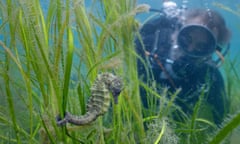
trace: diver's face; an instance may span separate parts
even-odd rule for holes
[[[189,33],[188,37],[189,42],[188,46],[186,50],[187,50],[187,52],[195,54],[202,53],[203,51],[207,51],[208,47],[208,41],[209,39],[207,33],[202,31],[203,30],[198,29],[194,29],[190,32]]]
[[[216,47],[216,41],[214,36],[210,30],[206,27],[201,25],[188,25],[186,26],[185,26],[179,31],[177,40],[180,50],[182,50],[184,55],[195,58],[201,58],[210,56],[214,51]]]

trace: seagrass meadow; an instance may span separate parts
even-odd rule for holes
[[[71,143],[76,144],[80,143],[88,144],[194,144],[208,143],[213,144],[222,143],[233,143],[233,137],[239,134],[240,114],[239,64],[240,60],[237,56],[233,58],[227,57],[222,68],[225,75],[227,93],[231,102],[231,111],[222,125],[218,126],[198,115],[201,108],[201,99],[194,108],[194,114],[190,116],[182,112],[186,122],[175,122],[170,113],[179,107],[173,102],[179,91],[172,95],[170,100],[166,95],[167,89],[161,94],[155,92],[154,88],[140,82],[138,78],[136,60],[138,56],[134,49],[134,37],[139,36],[138,31],[141,24],[135,18],[137,14],[147,12],[149,7],[145,5],[138,5],[136,0],[93,0],[87,8],[84,0],[58,0],[44,1],[46,7],[38,0],[0,0],[0,7],[0,132],[0,143],[35,144],[66,144]],[[124,87],[118,98],[118,103],[114,103],[114,99],[111,97],[111,103],[106,113],[87,125],[76,126],[69,124],[62,126],[58,126],[56,120],[57,116],[63,117],[67,111],[79,116],[87,113],[87,101],[91,95],[91,88],[98,75],[106,72],[112,73],[121,78]],[[140,86],[145,88],[149,96],[150,108],[146,111],[142,107],[139,91]],[[235,15],[239,18],[239,11],[235,11],[216,2],[215,6]],[[158,109],[156,99],[160,99],[161,104]]]

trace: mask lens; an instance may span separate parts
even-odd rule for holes
[[[203,26],[197,25],[191,25],[189,26],[183,27],[180,31],[178,35],[178,42],[179,48],[181,48],[187,55],[195,57],[203,57],[211,55],[214,51],[216,47],[216,41],[214,36],[211,31],[207,28]]]

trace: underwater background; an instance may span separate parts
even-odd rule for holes
[[[139,27],[152,13],[147,12],[147,6],[142,4],[147,4],[156,9],[161,9],[162,0],[58,0],[51,1],[40,0],[1,0],[0,5],[0,143],[19,143],[40,144],[54,143],[115,144],[196,144],[208,143],[213,144],[223,143],[230,144],[238,144],[240,140],[240,110],[240,67],[240,48],[240,4],[239,0],[176,0],[175,2],[180,6],[184,4],[188,7],[197,7],[214,9],[221,13],[232,33],[231,46],[224,63],[220,68],[224,76],[228,97],[231,103],[230,112],[221,125],[217,126],[211,122],[198,116],[201,108],[196,106],[193,116],[186,116],[186,122],[176,123],[168,116],[175,107],[173,100],[166,98],[166,93],[158,94],[150,87],[143,85],[139,80],[137,76],[136,54],[134,50],[134,38]],[[124,88],[118,99],[117,105],[112,98],[107,112],[89,124],[78,126],[70,125],[58,126],[56,122],[56,116],[64,117],[64,112],[68,111],[79,116],[87,113],[88,99],[93,95],[92,90],[99,73],[112,72],[122,79]],[[163,105],[156,111],[157,104],[153,102],[151,108],[147,113],[147,117],[143,117],[142,106],[139,91],[139,85],[144,87],[154,99],[159,99]],[[107,95],[103,89],[97,89],[97,94],[102,95],[103,101],[109,102],[105,99]]]

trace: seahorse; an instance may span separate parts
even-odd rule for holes
[[[123,88],[123,84],[120,78],[111,73],[104,73],[97,75],[97,77],[91,88],[91,95],[87,103],[87,113],[81,116],[72,115],[71,113],[67,112],[66,112],[64,117],[63,119],[57,118],[57,124],[61,126],[67,123],[70,123],[76,125],[86,125],[94,121],[100,116],[105,114],[108,110],[110,103],[110,93],[111,93],[114,99],[114,103],[117,104],[118,102],[118,97],[120,94]]]

